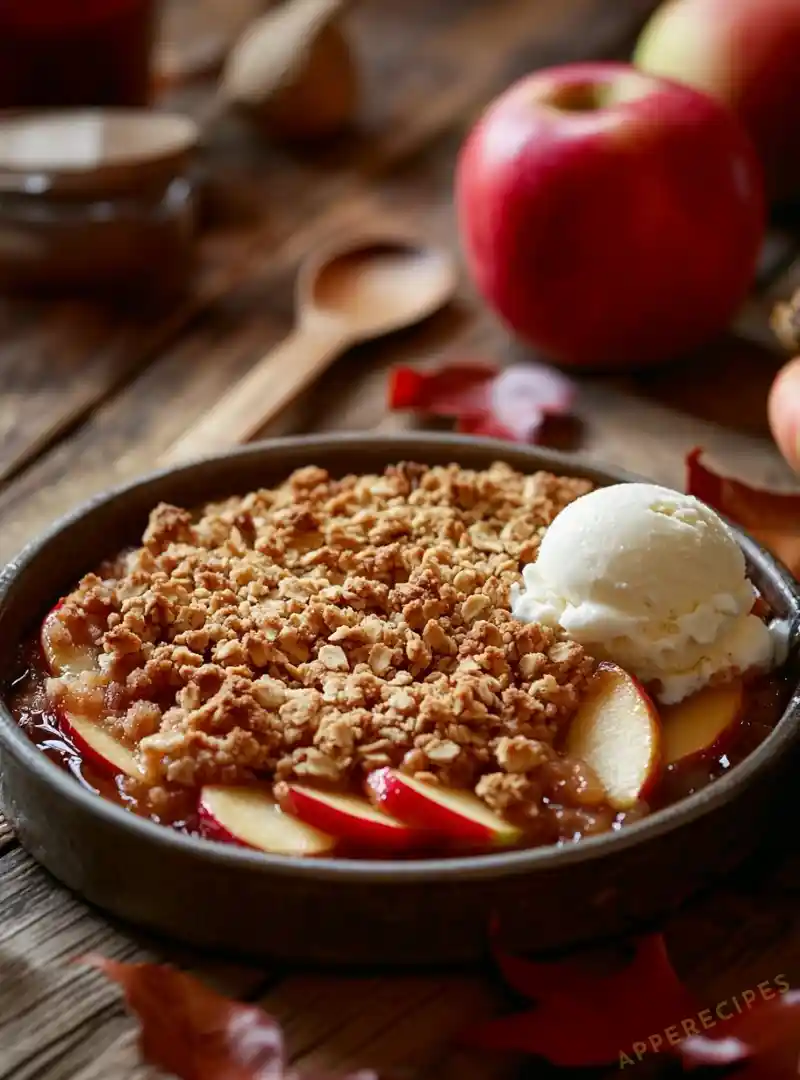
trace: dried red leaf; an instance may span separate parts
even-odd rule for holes
[[[219,994],[195,979],[169,966],[143,963],[133,964],[114,961],[98,955],[90,955],[84,961],[121,985],[129,1008],[141,1023],[140,1046],[143,1060],[166,1070],[183,1080],[326,1080],[319,1074],[307,1074],[302,1078],[286,1071],[283,1038],[279,1023],[256,1005],[238,1002]],[[374,1072],[367,1070],[343,1076],[338,1080],[379,1080]]]
[[[546,1058],[554,1065],[566,1067],[591,1067],[619,1062],[623,1053],[635,1059],[637,1048],[661,1049],[649,1042],[652,1036],[662,1036],[667,1029],[696,1014],[698,1004],[681,983],[669,961],[663,938],[656,934],[637,941],[633,958],[621,968],[605,973],[592,970],[578,958],[559,963],[530,962],[496,950],[497,963],[511,986],[537,1003],[535,1009],[492,1021],[468,1035],[468,1044],[485,1049],[521,1052]]]
[[[423,414],[458,417],[468,415],[480,415],[490,408],[489,386],[498,373],[498,368],[494,365],[478,362],[452,362],[434,370],[419,370],[407,367],[395,367],[389,373],[389,407],[393,410],[410,410]]]
[[[772,1000],[762,1002],[752,1010],[739,1015],[735,1014],[711,1034],[692,1036],[678,1046],[677,1051],[684,1065],[690,1068],[701,1066],[725,1066],[746,1063],[735,1075],[743,1080],[794,1080],[800,1073],[800,991],[789,990]]]
[[[574,394],[573,384],[557,371],[544,365],[530,364],[516,365],[499,372],[494,366],[476,363],[449,363],[433,371],[420,371],[409,368],[395,368],[390,376],[389,405],[393,410],[408,409],[422,414],[456,418],[459,431],[523,442],[536,441],[545,416],[562,415],[570,409]]]
[[[740,525],[783,561],[795,576],[800,576],[800,493],[783,493],[756,488],[739,480],[720,475],[702,461],[702,450],[698,448],[687,454],[687,491],[703,501],[731,520]]]

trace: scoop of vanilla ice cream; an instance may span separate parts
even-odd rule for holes
[[[523,568],[523,587],[512,588],[512,613],[518,620],[560,627],[598,659],[616,662],[644,682],[656,684],[656,695],[664,704],[679,701],[722,672],[770,666],[773,656],[772,636],[767,626],[751,612],[757,592],[746,577],[745,559],[731,531],[715,512],[695,498],[654,485],[633,483],[600,488],[572,502],[556,517],[543,538],[536,561]]]

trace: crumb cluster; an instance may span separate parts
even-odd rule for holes
[[[566,504],[589,489],[585,481],[540,473],[526,477],[501,462],[484,471],[401,463],[380,474],[334,479],[319,467],[304,467],[279,486],[206,506],[196,513],[163,503],[152,512],[141,546],[81,582],[54,615],[64,639],[98,648],[98,669],[77,678],[50,679],[47,693],[66,707],[101,716],[140,756],[153,806],[173,788],[270,778],[276,786],[293,779],[338,787],[358,787],[369,770],[390,765],[435,782],[472,789],[492,808],[535,824],[544,839],[610,826],[602,788],[587,766],[559,753],[559,739],[575,710],[594,663],[579,646],[544,626],[519,624],[509,613],[509,591],[524,564],[534,558],[545,528]]]

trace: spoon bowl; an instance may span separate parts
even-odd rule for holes
[[[176,442],[161,459],[165,465],[231,448],[254,437],[350,346],[407,327],[430,316],[451,298],[458,279],[453,259],[446,251],[401,236],[363,236],[331,244],[310,256],[301,267],[296,286],[297,322],[289,336],[258,362],[223,398]]]
[[[305,267],[298,280],[298,308],[306,316],[334,319],[347,328],[352,340],[361,340],[392,332],[427,317],[444,304],[455,288],[456,272],[452,258],[444,250],[422,246],[405,239],[362,241],[344,248],[329,250]]]

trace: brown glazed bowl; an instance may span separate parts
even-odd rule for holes
[[[26,849],[61,881],[101,909],[179,940],[242,955],[327,963],[421,965],[475,961],[485,953],[490,922],[496,917],[505,945],[519,951],[549,949],[625,933],[653,922],[747,854],[763,831],[778,778],[787,765],[800,728],[800,691],[795,688],[790,704],[769,738],[744,762],[700,792],[621,831],[560,848],[544,848],[446,860],[388,861],[302,860],[273,856],[182,835],[137,817],[87,791],[32,744],[13,719],[6,703],[0,710],[0,800]],[[187,505],[279,482],[294,468],[315,462],[336,474],[374,470],[402,459],[483,468],[499,458],[528,473],[542,468],[587,477],[602,485],[632,478],[538,449],[456,436],[320,436],[272,441],[154,475],[95,500],[63,519],[8,566],[0,579],[1,672],[6,684],[14,676],[19,646],[56,599],[105,556],[140,538],[150,509],[161,499]],[[778,616],[793,625],[800,614],[800,596],[789,574],[744,534],[738,533],[754,581]]]

